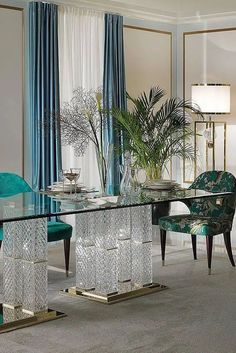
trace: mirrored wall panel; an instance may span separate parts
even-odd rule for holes
[[[183,76],[184,98],[192,100],[196,99],[192,92],[194,86],[204,84],[210,86],[210,90],[204,92],[204,113],[204,122],[196,122],[197,118],[193,115],[193,128],[195,128],[196,135],[192,141],[195,147],[195,160],[190,162],[184,160],[183,177],[184,182],[192,182],[197,175],[206,170],[210,170],[215,169],[222,170],[226,169],[236,174],[236,156],[234,152],[234,138],[236,131],[236,45],[236,28],[225,28],[212,30],[184,33],[184,45]],[[230,93],[227,98],[223,93],[228,89]],[[219,109],[219,103],[224,103],[224,107]],[[214,89],[215,91],[214,95],[211,94]]]

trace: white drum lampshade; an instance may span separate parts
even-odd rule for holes
[[[192,84],[192,101],[193,105],[197,105],[204,114],[230,114],[230,84]]]

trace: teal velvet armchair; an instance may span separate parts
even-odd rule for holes
[[[166,231],[170,231],[191,234],[194,259],[197,260],[196,240],[196,236],[205,236],[206,240],[207,255],[208,261],[208,273],[211,274],[211,265],[212,255],[213,237],[218,234],[223,234],[227,253],[232,266],[235,266],[234,260],[231,247],[231,240],[230,236],[231,232],[233,219],[235,211],[236,195],[236,179],[231,173],[222,171],[208,171],[198,176],[189,189],[196,189],[214,192],[231,192],[231,194],[214,198],[187,200],[185,202],[190,211],[190,214],[186,214],[163,217],[159,219],[162,258],[163,266],[165,259]]]
[[[70,245],[70,241],[72,234],[72,226],[61,221],[47,221],[48,242],[51,242],[63,240],[64,242],[64,251],[65,261],[66,275],[68,275],[69,269]],[[0,173],[0,198],[26,192],[31,192],[33,191],[23,178],[13,173]],[[2,243],[3,237],[3,229],[1,224],[0,226],[0,248]]]

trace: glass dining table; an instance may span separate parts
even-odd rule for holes
[[[47,218],[52,217],[60,217],[73,214],[75,218],[75,249],[76,267],[75,282],[73,287],[61,290],[62,294],[73,296],[79,296],[109,304],[162,290],[167,287],[153,281],[152,258],[152,224],[158,224],[158,217],[168,214],[171,202],[189,199],[210,198],[218,199],[229,193],[211,193],[199,190],[181,189],[175,189],[171,191],[156,191],[144,189],[121,196],[110,196],[98,197],[96,193],[70,195],[62,194],[29,192],[0,198],[0,221],[3,225],[3,302],[0,306],[0,333],[26,326],[63,317],[65,314],[48,308],[47,289],[48,285],[47,274]]]

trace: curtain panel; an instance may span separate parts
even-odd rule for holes
[[[38,2],[30,2],[29,7],[29,102],[30,126],[30,135],[32,150],[32,156],[31,160],[32,168],[32,186],[34,190],[44,189],[58,179],[58,173],[61,168],[61,154],[60,127],[57,121],[53,116],[60,111],[59,90],[59,74],[58,51],[58,5]]]
[[[81,87],[87,90],[96,89],[102,86],[103,76],[104,40],[104,14],[90,9],[82,9],[70,6],[59,6],[59,52],[60,74],[60,95],[61,105],[65,102],[69,102],[73,96],[73,91],[78,88]],[[81,175],[79,181],[85,184],[86,186],[99,188],[100,184],[95,151],[93,144],[90,143],[83,157],[75,157],[74,149],[70,146],[62,146],[62,158],[63,168],[81,167]]]
[[[103,104],[105,109],[109,111],[113,108],[117,108],[126,109],[126,98],[125,75],[124,48],[123,41],[123,17],[118,15],[110,14],[105,14],[105,34],[104,57],[103,93]],[[110,162],[110,167],[108,173],[108,188],[107,190],[109,194],[118,194],[121,179],[120,166],[122,163],[122,157],[119,152],[121,151],[122,145],[122,134],[117,131],[115,122],[111,114],[108,114],[104,139],[105,143],[104,149],[108,149],[108,145],[113,146],[112,160]]]

